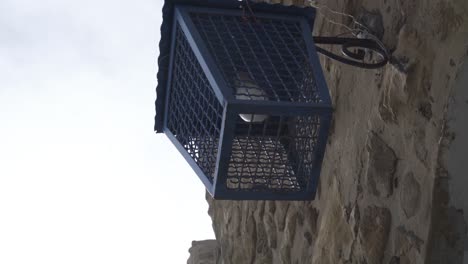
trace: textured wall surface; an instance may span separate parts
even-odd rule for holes
[[[468,219],[468,192],[466,191],[468,187],[468,134],[468,58],[465,58],[464,64],[458,74],[448,111],[448,122],[447,126],[453,138],[447,149],[444,163],[447,163],[447,170],[450,180],[449,179],[450,206],[457,210],[457,219],[454,226],[458,227],[460,232],[466,235],[458,238],[460,246],[464,252],[464,260],[463,264],[468,264],[468,237],[466,236]]]
[[[448,163],[461,157],[443,158],[453,142],[454,132],[447,128],[447,110],[458,94],[454,91],[468,48],[468,0],[442,1],[422,1],[327,0],[317,1],[321,9],[313,35],[334,35],[346,32],[346,28],[328,20],[351,26],[349,17],[331,13],[330,9],[350,14],[373,26],[392,53],[392,63],[379,70],[365,70],[351,67],[320,57],[334,104],[334,119],[326,152],[317,199],[311,202],[247,201],[214,201],[208,196],[209,210],[217,240],[216,246],[220,253],[217,263],[318,263],[322,264],[349,263],[402,263],[462,263],[466,230],[466,202],[463,206],[464,196],[458,197],[449,205],[451,190],[458,188],[449,179]],[[303,4],[307,1],[267,1],[272,3]],[[457,181],[467,180],[460,176]]]
[[[190,256],[187,264],[213,264],[217,263],[219,255],[219,250],[218,245],[216,240],[206,240],[202,241],[193,241],[192,246],[189,250]]]

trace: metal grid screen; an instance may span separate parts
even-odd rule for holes
[[[314,167],[320,122],[320,115],[312,116],[270,116],[262,123],[247,123],[239,116],[236,121],[235,136],[233,142],[227,178],[227,188],[231,190],[246,191],[261,191],[302,192],[307,187]]]
[[[213,14],[191,12],[190,16],[205,43],[220,69],[226,81],[237,99],[300,102],[313,102],[318,103],[322,101],[315,83],[300,22],[276,18],[269,18],[259,17],[248,19],[241,15]]]
[[[170,90],[167,123],[168,128],[193,159],[212,183],[215,170],[220,133],[222,121],[223,108],[217,99],[181,28],[177,24],[175,47],[172,74],[172,81]]]

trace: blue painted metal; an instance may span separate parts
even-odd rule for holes
[[[216,198],[220,197],[223,193],[227,192],[226,183],[226,177],[223,177],[226,175],[229,168],[229,161],[234,133],[236,113],[232,110],[230,105],[227,105],[224,110],[223,117],[223,122],[221,134],[221,139],[218,154],[216,166],[216,175],[214,181],[214,192],[213,197]]]
[[[309,24],[304,21],[301,21],[301,25],[305,41],[311,44],[306,45],[309,58],[314,74],[315,80],[319,89],[320,95],[322,99],[325,104],[331,105],[331,101],[328,88],[326,83],[321,65],[319,62],[319,60],[316,48],[314,44],[313,38],[311,33],[312,29]]]
[[[239,8],[235,9],[216,8],[208,7],[204,7],[189,5],[191,6],[186,6],[185,10],[190,9],[190,12],[207,14],[216,15],[222,14],[224,16],[236,16],[243,15],[244,11]],[[261,18],[265,18],[276,19],[286,21],[299,22],[304,20],[304,17],[299,16],[295,15],[290,15],[282,13],[273,13],[263,12],[255,12],[255,17]]]
[[[166,98],[163,105],[160,100],[156,104],[159,111],[155,127],[156,132],[165,132],[205,185],[210,194],[216,199],[249,200],[309,200],[314,199],[326,144],[332,111],[331,102],[311,34],[315,12],[313,8],[305,9],[263,5],[254,6],[255,18],[246,18],[241,10],[234,8],[234,1],[210,2],[214,8],[206,8],[188,0],[173,0],[172,4],[183,2],[191,5],[170,5],[172,24],[170,60],[167,68],[159,69],[168,76],[157,78],[167,85],[163,91],[158,84],[158,99],[161,94]],[[253,119],[264,116],[261,122],[246,122],[249,117]],[[159,120],[164,116],[162,126]]]
[[[205,73],[197,59],[187,38],[179,24],[177,24],[175,31],[175,40],[173,68],[170,76],[171,82],[170,92],[168,93],[165,132],[170,131],[172,136],[179,144],[179,149],[192,166],[194,161],[203,173],[203,177],[211,183],[216,175],[214,171],[222,122],[222,115],[223,107],[218,100],[213,89],[209,82]]]
[[[197,163],[193,160],[189,153],[188,153],[184,147],[178,140],[175,136],[169,129],[165,129],[164,132],[174,145],[186,160],[205,186],[208,192],[212,195],[214,194],[214,190],[213,185],[208,179],[205,174],[200,168]]]
[[[333,110],[331,106],[323,103],[305,103],[283,102],[262,101],[244,100],[232,100],[228,103],[239,113],[253,113],[262,114],[281,115],[290,116],[307,114],[322,113],[326,114]]]
[[[226,191],[222,192],[217,192],[213,198],[217,200],[286,200],[292,201],[305,200],[312,200],[314,196],[313,197],[311,193],[305,192],[292,193],[276,192],[264,193],[254,192],[246,190],[247,191],[230,192]]]
[[[192,21],[191,21],[187,12],[188,6],[176,6],[175,10],[178,22],[179,22],[181,27],[185,34],[189,43],[210,83],[218,99],[222,105],[225,105],[226,100],[230,99],[232,95],[229,91],[225,82],[222,78],[216,65],[205,45],[194,26]]]
[[[164,112],[168,114],[169,98],[172,82],[172,75],[174,62],[174,58],[176,39],[176,34],[172,34],[171,40],[169,64],[168,73],[167,84],[165,97]],[[177,20],[174,20],[172,26],[172,32],[176,32],[178,23]],[[163,128],[167,127],[167,116],[169,115],[164,115],[163,121],[164,123]]]
[[[321,125],[321,129],[319,130],[319,134],[317,148],[316,152],[317,154],[313,167],[313,171],[310,176],[310,184],[307,188],[307,193],[311,193],[311,197],[315,197],[318,185],[319,179],[320,174],[326,146],[332,117],[331,112],[325,115],[322,115]]]

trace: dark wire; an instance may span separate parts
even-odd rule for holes
[[[245,8],[246,6],[250,14],[250,18],[252,18],[253,22],[257,22],[257,19],[254,13],[252,8],[251,8],[249,0],[243,0],[245,3],[245,5],[242,5],[243,13],[243,17],[244,21],[248,21],[249,19],[249,18],[246,14],[246,8]]]

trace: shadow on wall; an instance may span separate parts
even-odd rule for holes
[[[468,160],[468,58],[465,58],[464,64],[457,76],[457,80],[450,103],[448,115],[448,128],[452,137],[452,141],[448,150],[446,163],[449,179],[450,206],[457,209],[457,213],[462,213],[464,218],[464,229],[461,237],[464,243],[464,264],[468,264],[468,246],[466,225],[468,222]]]
[[[456,83],[449,102],[445,133],[441,146],[441,152],[436,180],[434,188],[434,209],[432,219],[433,230],[429,253],[429,263],[459,263],[468,264],[468,239],[467,234],[468,212],[468,98],[468,56],[457,76]]]

